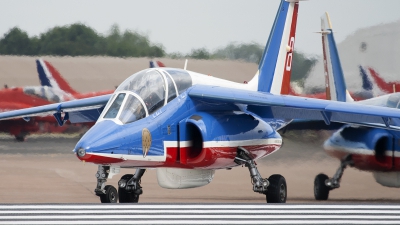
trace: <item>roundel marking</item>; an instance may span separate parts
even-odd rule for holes
[[[142,141],[143,157],[145,158],[150,148],[152,141],[151,135],[150,131],[146,128],[143,128],[142,133]]]

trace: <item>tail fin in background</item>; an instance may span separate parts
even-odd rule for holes
[[[37,71],[39,76],[40,82],[42,86],[47,86],[62,90],[67,93],[72,94],[79,94],[79,93],[75,91],[61,75],[58,70],[53,67],[49,62],[42,59],[37,59],[39,60],[36,60],[37,67]]]
[[[362,87],[365,91],[371,91],[373,89],[373,85],[366,72],[362,66],[360,64],[359,66],[360,76],[361,76],[363,84]]]
[[[326,96],[328,100],[343,101],[343,102],[350,101],[354,101],[347,90],[343,72],[337,48],[333,34],[332,27],[328,13],[325,13],[326,19],[325,19],[324,15],[321,19],[321,31],[322,37],[323,55],[324,65],[326,92]],[[328,27],[326,30],[326,26]]]
[[[150,68],[165,67],[165,66],[162,62],[158,61],[155,61],[151,60],[150,63],[150,67],[149,65]]]
[[[275,94],[288,94],[290,87],[290,79],[292,68],[292,63],[295,40],[295,34],[297,21],[298,9],[299,5],[298,0],[281,0],[273,26],[262,57],[259,65],[258,72],[253,80],[258,77],[258,91],[269,92]]]
[[[376,70],[370,67],[368,67],[370,74],[373,78],[378,87],[383,91],[387,93],[392,93],[399,92],[400,88],[400,83],[398,82],[386,82],[379,74]]]

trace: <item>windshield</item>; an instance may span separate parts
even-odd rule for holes
[[[125,123],[130,123],[143,118],[147,115],[144,108],[142,104],[137,98],[132,95],[128,95],[128,97],[126,103],[125,103],[120,116],[119,118],[122,123],[127,124]]]
[[[122,104],[126,94],[124,93],[120,93],[115,99],[105,115],[104,118],[116,118],[117,115]]]

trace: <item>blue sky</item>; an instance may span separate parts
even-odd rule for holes
[[[264,45],[267,40],[280,0],[154,0],[150,1],[122,0],[107,1],[103,0],[73,0],[65,1],[43,0],[1,0],[0,5],[0,34],[3,34],[16,25],[26,31],[30,36],[37,35],[55,26],[62,26],[78,22],[83,23],[106,35],[112,24],[118,24],[122,30],[128,29],[148,35],[151,41],[163,44],[167,52],[177,52],[188,53],[191,49],[204,47],[210,50],[222,47],[231,42],[241,43],[256,42]],[[330,14],[337,42],[341,41],[357,29],[400,20],[398,10],[400,6],[400,0],[310,0],[300,2],[295,50],[296,49],[308,54],[321,54],[320,35],[313,33],[321,28],[319,19],[326,10]]]

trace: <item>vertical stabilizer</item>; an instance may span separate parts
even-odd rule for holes
[[[42,59],[37,59],[36,62],[37,66],[37,70],[41,85],[44,86],[53,87],[51,88],[62,90],[67,93],[72,94],[78,94],[68,83],[61,75],[57,69],[53,67],[50,63]]]
[[[267,43],[262,57],[259,66],[258,72],[256,76],[258,75],[258,91],[269,92],[275,94],[288,94],[290,87],[290,79],[292,67],[292,63],[295,40],[295,36],[297,20],[298,8],[299,5],[298,0],[282,0],[278,9],[276,17]]]
[[[350,101],[354,101],[348,92],[346,86],[343,71],[341,65],[339,56],[333,33],[331,22],[328,13],[324,13],[326,14],[321,18],[321,28],[322,40],[324,67],[325,80],[326,92],[326,96],[328,100],[343,101],[343,102]]]

